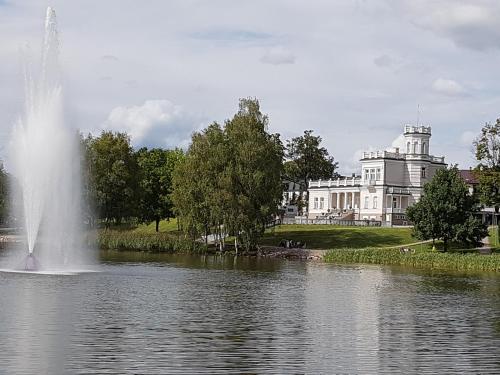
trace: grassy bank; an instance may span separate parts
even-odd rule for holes
[[[493,226],[489,228],[489,238],[490,246],[495,249],[500,250],[500,240],[497,226]]]
[[[196,242],[194,244],[189,240],[181,236],[165,232],[161,233],[157,233],[137,232],[133,230],[101,230],[97,235],[97,244],[100,249],[109,250],[124,250],[154,252],[202,252],[206,250],[204,244]]]
[[[282,239],[304,242],[308,249],[329,249],[352,248],[381,247],[386,247],[399,246],[418,241],[411,237],[411,228],[393,228],[371,227],[345,227],[330,225],[281,225],[267,230],[263,238],[258,242],[262,245],[277,246]]]
[[[477,271],[500,271],[500,254],[485,255],[481,255],[477,253],[444,253],[433,251],[416,251],[412,253],[401,253],[399,249],[335,249],[330,251],[325,255],[324,260],[331,263],[372,264],[393,265],[420,268],[440,270]]]

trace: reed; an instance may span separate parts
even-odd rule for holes
[[[194,242],[182,236],[178,236],[167,233],[139,233],[130,231],[110,230],[101,230],[97,236],[97,244],[100,249],[109,250],[126,250],[152,252],[177,252],[181,253],[192,252],[204,252],[206,249],[204,244],[198,242]]]
[[[324,258],[325,262],[334,263],[375,264],[403,266],[408,267],[442,270],[475,271],[500,271],[500,254],[482,255],[475,253],[444,253],[433,251],[427,251],[403,253],[398,249],[371,249],[337,249],[328,251]]]

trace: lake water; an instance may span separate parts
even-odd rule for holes
[[[99,273],[74,276],[29,275],[0,273],[0,374],[115,374],[274,373],[278,374],[301,373],[317,374],[324,373],[500,373],[500,277],[493,275],[458,275],[422,272],[375,266],[338,266],[319,263],[250,258],[183,256],[108,253],[103,255]]]

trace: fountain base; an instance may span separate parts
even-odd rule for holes
[[[39,271],[40,269],[40,265],[38,261],[34,256],[32,253],[29,253],[24,262],[24,271]]]

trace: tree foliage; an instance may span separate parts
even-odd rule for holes
[[[185,158],[174,171],[173,180],[173,192],[172,196],[176,211],[180,218],[183,230],[187,232],[194,239],[203,234],[207,240],[209,234],[222,225],[222,220],[224,204],[220,197],[223,197],[225,193],[221,179],[226,160],[224,135],[220,126],[216,122],[201,132],[193,134],[192,141]]]
[[[9,220],[9,201],[10,185],[9,176],[4,169],[2,164],[0,167],[0,224],[5,225]]]
[[[253,99],[241,99],[238,111],[232,119],[227,121],[223,127],[216,123],[199,133],[195,133],[185,159],[174,172],[174,185],[173,200],[184,229],[194,238],[199,234],[203,234],[206,239],[209,234],[214,234],[222,240],[225,233],[233,234],[246,250],[254,248],[258,237],[265,231],[265,226],[277,212],[282,194],[281,184],[283,148],[278,135],[267,133],[268,118],[261,113],[258,101]]]
[[[138,214],[141,221],[146,222],[155,221],[156,227],[158,233],[160,220],[168,218],[173,216],[173,206],[171,198],[172,188],[172,173],[176,166],[183,159],[184,155],[183,151],[179,149],[171,150],[165,150],[157,148],[149,150],[146,148],[141,148],[136,154],[137,162],[140,174],[139,183],[139,193],[140,197]]]
[[[339,176],[335,171],[339,165],[330,154],[325,147],[321,147],[322,137],[313,135],[313,130],[306,130],[302,136],[293,138],[287,141],[286,148],[286,156],[287,160],[284,165],[284,174],[285,178],[299,184],[301,190],[298,199],[299,208],[303,203],[303,191],[307,190],[309,180],[326,179],[335,178]]]
[[[85,173],[87,180],[84,193],[89,201],[94,202],[96,211],[100,219],[104,220],[107,225],[113,222],[118,223],[125,219],[136,215],[137,211],[138,164],[128,135],[124,133],[116,133],[103,131],[99,137],[88,136],[83,142],[85,153]]]
[[[334,161],[334,157],[330,156],[326,148],[321,147],[322,138],[319,136],[314,136],[312,130],[306,130],[302,136],[293,138],[287,142],[286,149],[286,156],[288,160],[285,171],[293,181],[302,182],[307,186],[308,179],[327,179],[337,177],[337,173],[334,171],[338,168],[338,163]]]
[[[423,195],[417,203],[407,208],[407,216],[414,225],[414,232],[417,238],[424,240],[430,239],[435,240],[442,239],[446,250],[450,241],[457,241],[464,244],[477,246],[487,234],[487,227],[473,215],[479,212],[478,202],[474,196],[470,195],[467,187],[461,178],[456,167],[446,169],[439,169],[431,181],[424,185]]]
[[[479,191],[481,203],[487,206],[495,207],[495,211],[498,212],[500,205],[500,119],[497,119],[495,124],[488,123],[482,128],[480,136],[474,141],[475,155],[479,163],[475,170],[476,175],[479,181]]]

